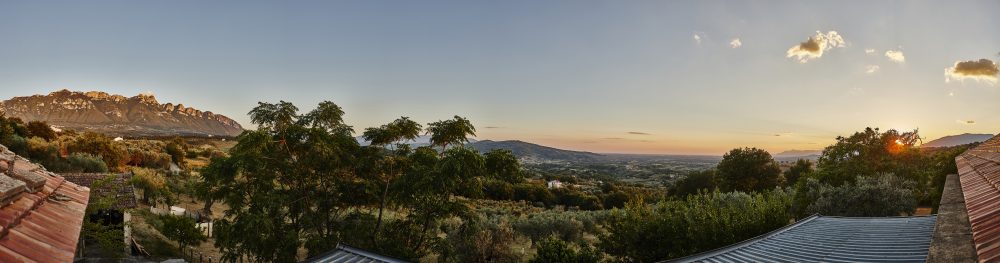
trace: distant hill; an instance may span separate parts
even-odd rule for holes
[[[423,135],[418,137],[414,141],[409,141],[403,142],[413,148],[425,146],[430,146],[430,135]],[[361,136],[354,137],[358,143],[362,146],[366,146],[371,144]],[[477,142],[477,140],[469,138],[469,143],[473,143]]]
[[[773,155],[774,158],[779,161],[795,161],[799,159],[816,160],[821,156],[823,150],[787,150]]]
[[[85,92],[62,90],[45,95],[36,95],[24,97],[16,97],[0,102],[0,111],[5,112],[6,116],[20,118],[25,121],[45,121],[56,127],[92,131],[115,135],[134,136],[212,135],[217,136],[236,136],[243,132],[241,125],[235,121],[225,116],[172,103],[160,104],[153,95],[142,94],[132,97],[128,97],[95,91]]]
[[[516,156],[523,160],[538,162],[562,161],[575,162],[588,162],[597,160],[605,156],[600,154],[589,152],[565,150],[526,142],[517,140],[495,141],[489,140],[484,140],[473,143],[466,144],[466,147],[470,147],[484,153],[494,149],[505,149],[509,150]]]
[[[986,141],[994,136],[993,134],[971,134],[968,133],[964,134],[947,136],[931,141],[921,145],[921,147],[948,147],[961,145],[980,142]]]

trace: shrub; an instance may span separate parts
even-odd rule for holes
[[[103,160],[99,157],[84,153],[75,153],[70,155],[67,159],[69,165],[71,170],[87,173],[103,173],[108,172],[108,168],[106,164]]]
[[[684,256],[713,249],[738,242],[773,230],[788,224],[792,216],[788,212],[792,197],[785,191],[778,189],[770,191],[750,194],[739,192],[722,193],[716,192],[688,196],[685,200],[666,201],[651,205],[644,204],[639,200],[629,203],[625,209],[614,209],[605,226],[609,232],[601,236],[600,248],[606,253],[625,261],[652,262]]]
[[[812,213],[834,216],[846,216],[869,217],[897,216],[914,213],[917,201],[913,194],[914,182],[889,174],[883,174],[876,176],[865,176],[857,177],[854,184],[849,183],[836,187],[824,185],[807,189],[814,191],[818,190],[818,194],[811,195],[818,197],[807,209]]]
[[[538,243],[536,255],[530,262],[535,263],[597,263],[601,258],[599,252],[584,244],[579,251],[570,247],[568,243],[554,236],[551,236]]]

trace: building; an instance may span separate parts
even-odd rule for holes
[[[870,218],[832,217],[815,215],[790,225],[753,239],[704,253],[674,260],[674,262],[925,262],[927,257],[937,217],[929,216]]]
[[[547,187],[550,189],[556,189],[563,188],[563,183],[558,180],[554,180],[547,182]]]
[[[6,147],[0,146],[0,212],[0,262],[72,262],[75,256],[90,192],[88,188],[67,181],[63,177],[47,171],[42,167],[12,153]]]
[[[969,150],[956,158],[961,188],[961,196],[964,203],[951,205],[957,209],[964,208],[965,212],[952,215],[956,222],[952,230],[963,235],[956,235],[952,239],[960,241],[964,244],[972,244],[977,260],[981,262],[1000,262],[1000,136],[996,136]]]
[[[132,174],[128,173],[115,174],[109,173],[63,173],[62,176],[68,181],[91,189],[90,200],[91,205],[97,204],[102,200],[113,200],[108,207],[101,208],[91,207],[91,213],[86,215],[94,222],[100,222],[106,226],[113,225],[120,225],[123,232],[122,241],[126,245],[125,251],[131,251],[131,243],[132,233],[130,225],[131,217],[129,210],[135,208],[137,204],[134,188],[131,182]],[[100,259],[101,255],[94,249],[90,249],[91,246],[96,248],[96,244],[89,244],[83,240],[79,247],[83,250],[78,252],[78,258],[83,257],[89,259]]]
[[[313,263],[355,263],[406,263],[407,261],[381,255],[342,244],[338,244],[336,248],[328,252],[306,260],[302,262]]]

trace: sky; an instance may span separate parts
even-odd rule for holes
[[[517,1],[4,1],[0,2],[0,98],[43,94],[62,89],[82,91],[97,90],[129,96],[151,91],[161,103],[171,102],[226,115],[251,128],[247,112],[259,102],[291,101],[304,111],[327,99],[345,108],[347,123],[358,130],[386,123],[405,115],[424,124],[458,115],[469,118],[477,128],[477,139],[522,140],[560,148],[600,152],[666,154],[721,154],[735,147],[758,147],[771,151],[823,149],[838,137],[871,127],[906,130],[918,129],[928,139],[963,133],[997,133],[1000,129],[1000,96],[995,62],[1000,60],[1000,1]]]

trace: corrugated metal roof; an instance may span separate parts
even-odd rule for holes
[[[1000,136],[996,136],[967,151],[956,158],[959,174],[972,231],[973,239],[979,260],[983,262],[993,262],[1000,261]]]
[[[715,250],[683,258],[677,259],[671,262],[924,262],[927,257],[937,216],[866,218],[830,217],[816,215],[756,238]]]
[[[35,192],[24,191],[19,193],[11,203],[0,208],[0,262],[73,262],[89,196],[89,189],[67,181],[62,177],[46,171],[41,167],[13,154],[0,145],[0,154],[6,160],[15,160],[13,169],[3,162],[3,171],[10,172],[20,178],[44,178],[44,184]]]
[[[306,260],[303,262],[318,263],[400,263],[405,263],[408,261],[405,261],[386,256],[379,255],[375,253],[356,248],[338,243],[336,249],[321,255]]]

